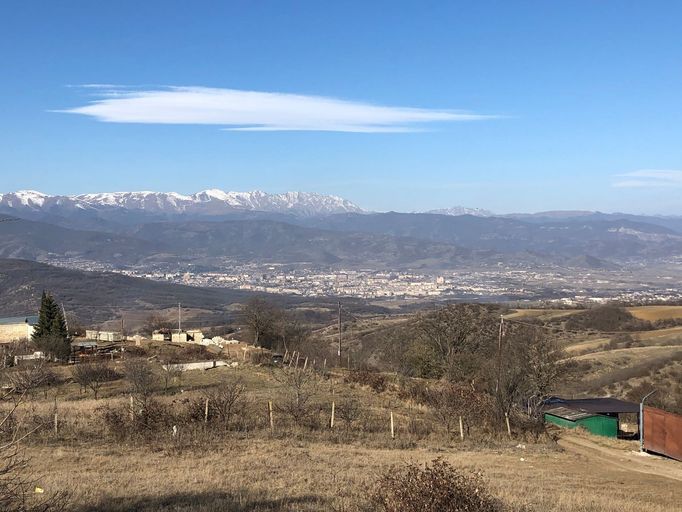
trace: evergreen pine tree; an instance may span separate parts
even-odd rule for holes
[[[69,356],[70,350],[70,343],[65,319],[62,310],[50,293],[44,291],[42,297],[38,324],[35,328],[32,338],[36,345],[41,349],[57,359],[62,359]]]
[[[53,336],[64,339],[68,339],[68,332],[62,308],[55,302],[53,300],[53,311],[54,309],[52,320],[50,334]]]
[[[51,315],[52,313],[52,309],[49,304],[47,291],[43,290],[41,299],[41,303],[38,323],[35,327],[32,336],[33,341],[34,341],[48,335],[51,330],[53,319]]]

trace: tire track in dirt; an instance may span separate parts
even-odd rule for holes
[[[570,434],[563,434],[558,444],[569,453],[577,454],[591,460],[596,460],[627,472],[637,472],[682,482],[682,463],[659,456],[642,456],[635,452],[604,446],[590,440]]]

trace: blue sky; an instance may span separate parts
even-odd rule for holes
[[[5,0],[0,5],[0,177],[0,191],[35,189],[55,194],[129,190],[158,190],[190,193],[208,188],[275,191],[300,190],[341,195],[368,209],[410,211],[462,205],[503,212],[572,209],[682,214],[679,198],[682,187],[682,35],[680,2],[575,1],[493,2],[254,2],[156,2],[41,2]]]

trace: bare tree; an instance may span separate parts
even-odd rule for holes
[[[72,372],[73,379],[83,388],[88,388],[92,390],[94,394],[94,398],[97,399],[99,391],[104,383],[114,380],[119,378],[119,374],[111,367],[107,361],[100,359],[90,359],[73,367]]]
[[[144,332],[150,335],[157,331],[165,329],[172,329],[174,325],[168,318],[158,313],[151,313],[146,319],[143,328]]]
[[[318,382],[316,374],[309,370],[304,370],[300,368],[292,368],[282,367],[274,373],[275,378],[281,385],[283,392],[283,396],[277,405],[277,409],[291,418],[297,426],[311,425],[315,407],[314,401],[318,393]]]
[[[489,395],[476,391],[469,386],[453,384],[448,382],[444,382],[436,387],[429,389],[426,393],[427,402],[432,409],[436,417],[450,435],[454,432],[460,416],[463,418],[464,423],[468,424],[473,417],[478,423],[484,425],[490,423],[490,412],[493,408],[492,399]]]
[[[124,369],[125,376],[129,383],[129,390],[140,409],[144,411],[148,408],[149,402],[154,392],[156,386],[157,378],[153,371],[152,367],[145,359],[130,359],[125,362]]]
[[[539,410],[544,401],[562,382],[568,375],[569,365],[563,361],[563,355],[553,335],[537,327],[521,325],[512,325],[508,330],[502,343],[500,356],[502,363],[497,371],[499,378],[499,385],[495,394],[500,419],[505,413],[509,414],[515,407],[523,407],[532,420],[539,421],[541,416]]]
[[[350,430],[355,422],[361,417],[363,410],[361,402],[353,397],[348,397],[339,401],[335,408],[335,415],[344,425],[346,431]]]
[[[290,312],[284,311],[275,316],[276,320],[276,330],[281,343],[281,349],[285,351],[290,351],[295,349],[300,350],[306,345],[309,337],[309,329],[304,325],[299,316]]]
[[[440,374],[453,381],[460,381],[474,379],[480,366],[480,362],[485,359],[487,353],[494,344],[497,322],[489,309],[478,305],[459,304],[447,306],[436,311],[423,315],[416,324],[417,337],[433,352],[436,358],[435,364],[440,366]]]
[[[176,380],[180,379],[182,375],[182,371],[178,365],[180,359],[173,355],[169,355],[161,358],[162,377],[164,382],[164,389],[167,393],[170,388],[170,384]]]
[[[272,304],[261,298],[255,297],[248,301],[241,309],[244,324],[246,325],[253,335],[253,342],[254,346],[263,346],[264,342],[263,337],[274,330],[279,312]]]
[[[240,379],[223,379],[216,387],[206,391],[203,396],[209,400],[209,405],[210,417],[214,417],[220,421],[225,429],[229,429],[232,419],[237,415],[243,412],[246,403],[245,400],[246,387]]]
[[[4,379],[10,387],[16,393],[33,395],[40,387],[45,387],[57,383],[59,380],[57,376],[47,364],[44,360],[38,360],[37,362],[14,369],[6,369]]]

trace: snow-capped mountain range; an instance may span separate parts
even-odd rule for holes
[[[256,211],[286,213],[302,216],[324,215],[338,213],[362,213],[362,209],[348,200],[335,196],[304,192],[289,192],[278,194],[269,194],[261,191],[243,192],[228,192],[216,189],[209,189],[190,195],[184,195],[173,192],[129,192],[97,193],[68,196],[56,195],[52,196],[37,191],[25,190],[10,193],[0,194],[0,210],[9,213],[15,213],[79,210],[104,211],[113,209],[164,214],[190,214],[217,215],[238,211]]]

